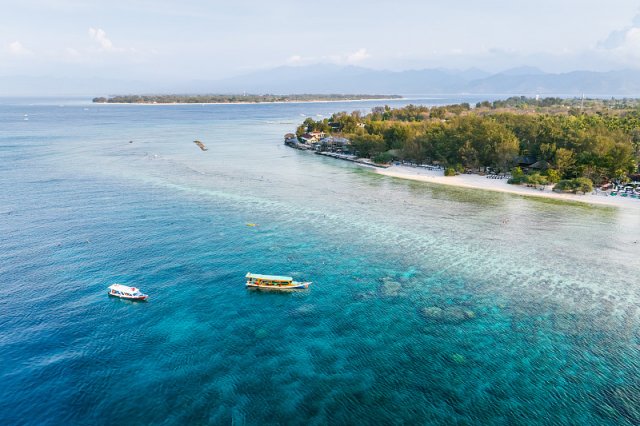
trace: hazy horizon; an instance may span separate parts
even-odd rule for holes
[[[73,80],[84,81],[143,82],[170,90],[187,81],[214,81],[285,66],[327,64],[396,71],[446,68],[456,70],[480,69],[490,73],[525,66],[551,73],[562,73],[575,70],[604,71],[623,69],[640,69],[640,10],[637,1],[621,0],[606,4],[594,0],[553,2],[549,0],[526,4],[495,0],[479,4],[465,0],[443,4],[427,4],[416,1],[402,1],[392,5],[358,1],[345,3],[329,0],[320,7],[306,7],[290,0],[268,2],[245,1],[231,5],[220,2],[191,1],[179,6],[167,1],[110,2],[105,4],[72,0],[25,0],[4,10],[0,35],[0,78],[21,78],[27,90],[29,78],[49,78],[53,83],[38,88],[43,94],[64,92],[66,84],[72,90]]]

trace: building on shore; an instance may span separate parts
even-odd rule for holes
[[[324,136],[325,132],[314,132],[312,133],[306,133],[298,137],[292,133],[287,133],[284,137],[284,144],[297,149],[306,150],[312,150],[320,152],[326,152],[344,154],[348,154],[352,153],[351,144],[350,140],[346,138],[338,136]],[[324,135],[320,139],[319,135]]]
[[[325,138],[326,134],[323,132],[307,132],[300,136],[299,140],[303,143],[305,143],[309,144],[317,142],[324,138]]]
[[[284,137],[284,141],[285,145],[291,146],[295,146],[298,142],[298,140],[295,134],[291,133],[287,133]]]
[[[324,152],[347,153],[351,153],[351,144],[349,139],[343,137],[333,136],[329,136],[324,138],[319,141],[320,145],[320,150]]]
[[[287,133],[284,137],[284,144],[287,146],[298,149],[303,150],[315,149],[312,143],[306,143],[306,139],[302,138],[298,138],[295,134],[291,133]],[[317,145],[317,142],[313,143]]]

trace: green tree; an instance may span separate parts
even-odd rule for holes
[[[363,134],[361,135],[357,135],[351,139],[351,141],[353,148],[357,154],[362,157],[370,158],[374,155],[378,154],[382,152],[386,152],[386,145],[382,136],[380,135]]]
[[[485,120],[481,125],[476,134],[484,144],[485,164],[498,168],[504,171],[510,169],[515,159],[519,152],[519,141],[513,133],[503,125],[495,121],[489,120]]]
[[[560,173],[556,170],[552,169],[548,169],[546,172],[547,174],[547,178],[550,183],[556,183],[560,181],[561,177]]]
[[[574,156],[573,152],[568,149],[562,148],[556,149],[554,162],[555,164],[555,168],[561,176],[565,176],[568,171],[572,168],[575,162]]]
[[[445,117],[446,111],[444,108],[440,107],[432,107],[429,113],[430,118],[435,119],[444,119]]]
[[[465,167],[475,169],[479,168],[479,156],[478,152],[471,141],[467,141],[458,151],[459,157]]]
[[[387,129],[383,134],[383,137],[387,147],[387,149],[397,149],[401,148],[406,142],[415,136],[415,133],[412,128],[408,126],[401,123],[395,123]]]
[[[451,167],[447,167],[444,172],[444,176],[454,176],[457,174],[455,168]]]

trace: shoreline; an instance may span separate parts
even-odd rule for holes
[[[506,179],[488,179],[483,176],[472,174],[458,175],[445,177],[442,171],[432,171],[420,168],[401,165],[394,165],[385,169],[375,169],[376,173],[389,177],[457,187],[506,193],[528,197],[535,197],[603,206],[640,210],[640,200],[638,199],[590,194],[580,195],[554,192],[547,188],[543,190],[517,185],[508,184]]]
[[[190,102],[186,103],[182,102],[168,102],[164,103],[142,102],[90,102],[91,105],[142,105],[146,106],[179,105],[246,105],[269,104],[296,104],[319,103],[329,103],[352,102],[388,101],[411,100],[407,98],[402,97],[398,98],[382,98],[360,99],[336,100],[318,100],[296,101],[274,101],[252,102]]]

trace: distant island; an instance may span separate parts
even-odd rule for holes
[[[263,103],[286,102],[312,102],[335,101],[372,100],[401,99],[403,96],[395,95],[340,94],[300,94],[282,95],[266,94],[262,95],[250,94],[224,95],[220,94],[216,95],[123,95],[108,97],[97,97],[92,100],[95,103],[116,103],[139,104],[167,104],[224,103]]]
[[[312,150],[324,155],[377,166],[396,168],[394,172],[385,171],[382,173],[397,176],[407,171],[403,166],[419,167],[446,176],[471,174],[504,179],[515,185],[522,185],[542,191],[553,188],[557,192],[590,194],[595,186],[607,191],[607,195],[640,198],[640,99],[573,99],[512,97],[506,100],[479,102],[473,107],[467,103],[433,107],[410,105],[402,108],[376,107],[368,114],[339,112],[326,119],[318,121],[308,118],[292,133],[285,135],[285,144],[300,149]]]

